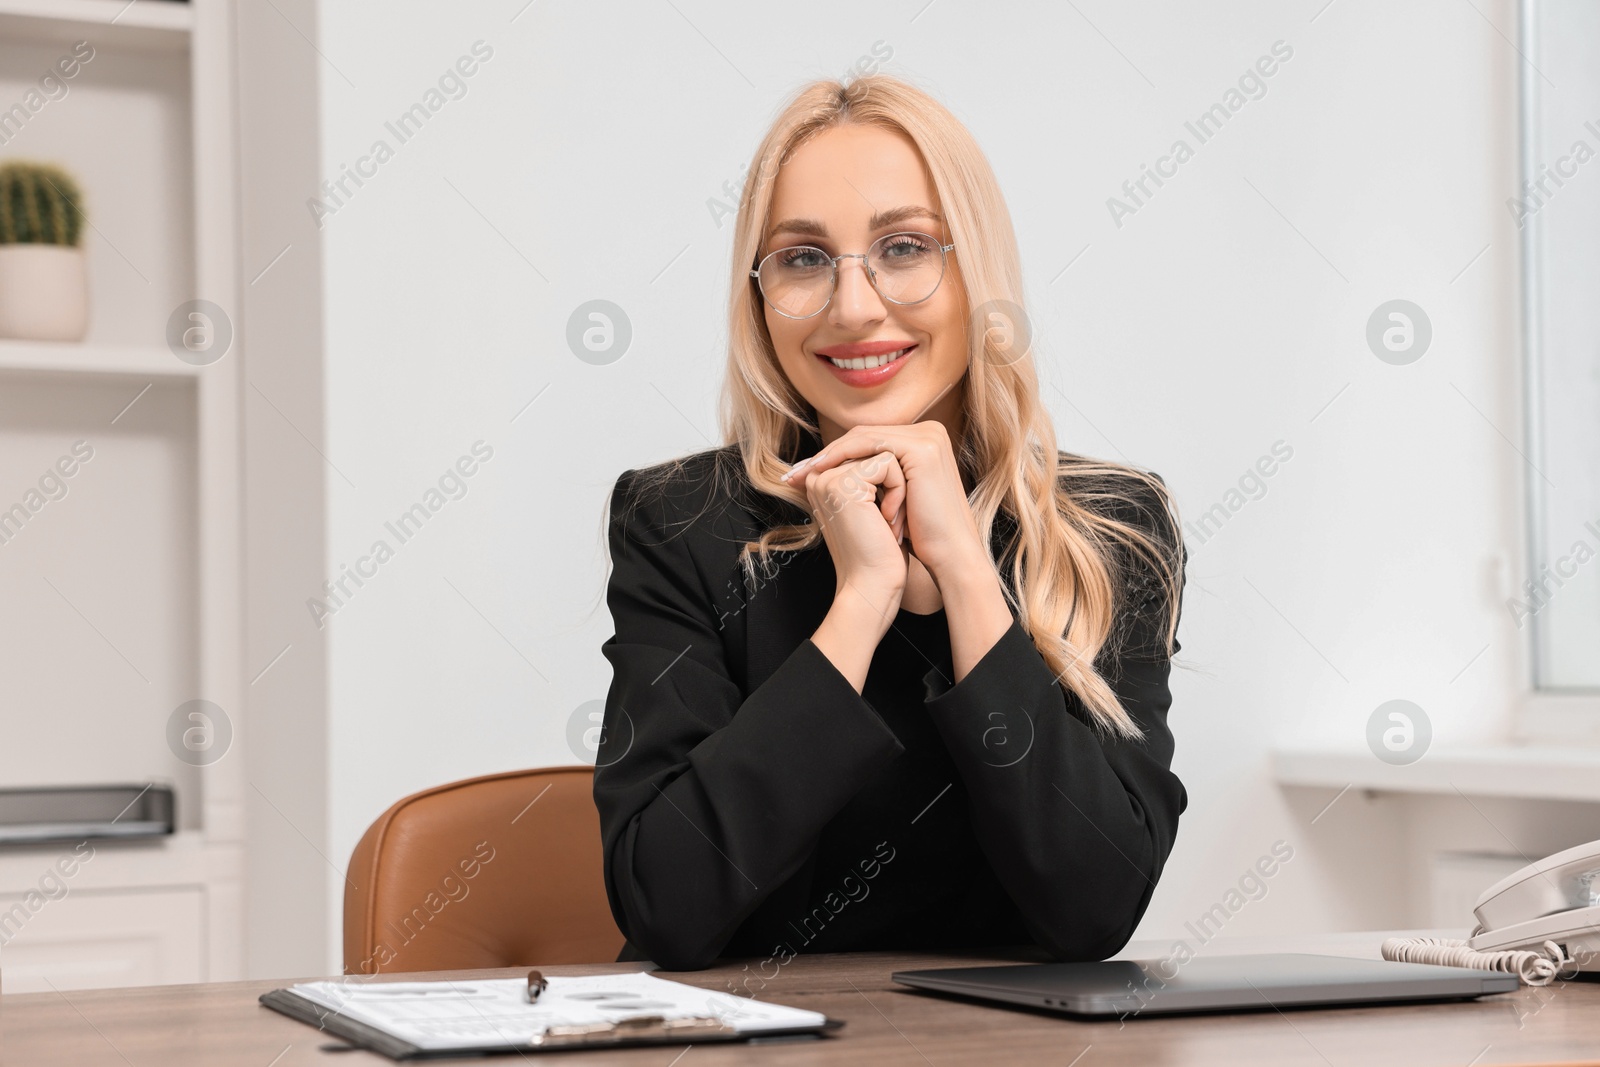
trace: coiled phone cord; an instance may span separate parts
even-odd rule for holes
[[[1382,943],[1381,952],[1386,960],[1482,969],[1517,974],[1522,982],[1530,986],[1545,986],[1558,976],[1562,966],[1573,961],[1556,942],[1546,940],[1539,950],[1527,949],[1484,952],[1471,949],[1465,940],[1434,938],[1389,938]]]

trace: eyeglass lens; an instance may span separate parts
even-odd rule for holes
[[[925,234],[907,232],[887,235],[874,242],[867,254],[868,277],[881,296],[894,303],[911,304],[927,299],[937,289],[944,271],[944,253],[937,239]],[[776,250],[761,261],[758,280],[764,297],[775,309],[788,316],[800,318],[812,316],[828,304],[833,292],[837,273],[832,257],[815,246],[794,246]]]

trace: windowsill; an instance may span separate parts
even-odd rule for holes
[[[1365,749],[1284,748],[1272,751],[1273,776],[1280,785],[1339,789],[1354,788],[1393,792],[1579,801],[1600,803],[1600,749],[1543,745],[1516,746],[1504,745],[1433,749],[1410,766],[1387,765]]]

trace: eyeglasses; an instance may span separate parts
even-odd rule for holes
[[[813,317],[828,306],[835,292],[839,261],[846,258],[861,258],[870,283],[883,299],[899,305],[917,304],[930,298],[941,283],[946,264],[946,253],[956,247],[920,232],[897,232],[876,239],[867,252],[832,256],[816,246],[798,245],[778,249],[765,256],[749,275],[757,281],[765,301],[782,316],[797,319]]]

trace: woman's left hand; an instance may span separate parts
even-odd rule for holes
[[[939,582],[955,570],[987,557],[944,423],[930,420],[910,425],[854,427],[793,468],[786,478],[805,471],[820,472],[843,462],[866,458],[888,450],[896,455],[906,481],[903,488],[890,490],[883,503],[887,514],[893,516],[898,503],[900,528],[904,530],[911,552]],[[889,499],[899,493],[900,501]]]

